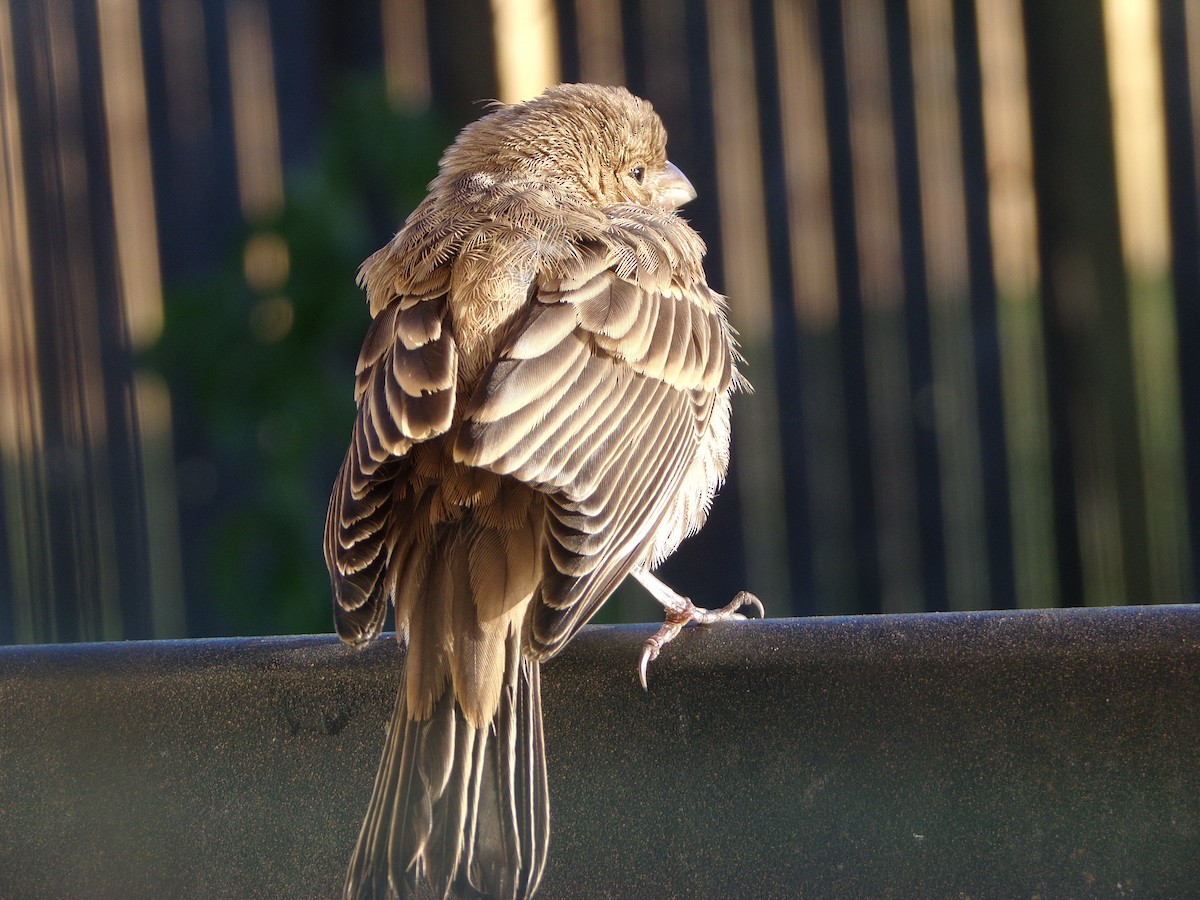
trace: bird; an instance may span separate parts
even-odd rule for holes
[[[650,103],[619,87],[564,83],[522,103],[498,105],[466,127],[444,153],[426,195],[391,241],[364,262],[358,275],[372,315],[355,371],[356,416],[349,447],[333,486],[324,537],[338,635],[357,646],[380,634],[390,602],[405,649],[403,671],[371,797],[344,882],[343,897],[470,896],[525,898],[536,893],[548,855],[549,805],[540,696],[540,664],[557,654],[630,574],[667,610],[664,625],[644,646],[637,671],[644,688],[648,665],[683,626],[744,618],[739,609],[763,605],[746,591],[719,610],[702,609],[655,577],[652,570],[703,524],[729,465],[731,394],[746,386],[724,298],[706,284],[703,240],[677,212],[697,192],[666,154],[667,131]]]

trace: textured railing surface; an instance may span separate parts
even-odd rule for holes
[[[1185,896],[1200,887],[1200,609],[1195,606],[745,622],[684,633],[652,666],[648,694],[637,683],[635,665],[646,627],[591,627],[544,670],[545,725],[553,813],[550,861],[542,887],[546,897],[846,897]],[[357,652],[324,637],[1,648],[0,657],[0,897],[334,897],[371,784],[402,655],[392,639]]]

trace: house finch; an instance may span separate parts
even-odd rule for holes
[[[379,633],[390,597],[407,650],[403,675],[373,793],[344,885],[346,897],[410,895],[423,878],[440,894],[529,897],[538,886],[546,858],[549,813],[539,691],[539,665],[565,645],[630,573],[667,608],[667,623],[646,645],[639,672],[685,624],[738,617],[739,607],[759,602],[744,592],[722,610],[702,611],[656,579],[650,571],[703,523],[728,463],[731,391],[740,379],[723,299],[707,286],[702,268],[703,242],[674,210],[696,195],[686,177],[666,158],[666,132],[650,104],[620,88],[564,84],[529,102],[499,108],[465,129],[444,155],[428,194],[393,240],[365,262],[359,274],[373,317],[356,369],[357,417],[350,446],[333,489],[324,536],[338,633],[354,645]]]

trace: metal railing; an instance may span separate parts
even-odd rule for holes
[[[1185,896],[1200,884],[1200,611],[1194,607],[934,614],[749,622],[686,632],[654,663],[645,694],[634,670],[646,627],[591,627],[544,669],[543,693],[552,811],[551,856],[542,889],[545,897]],[[8,897],[330,897],[336,893],[371,785],[401,658],[392,639],[355,651],[327,637],[297,637],[0,648],[0,895]]]

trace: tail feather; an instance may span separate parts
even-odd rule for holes
[[[344,890],[346,898],[416,897],[419,882],[428,881],[437,896],[484,896],[515,900],[531,896],[538,886],[547,855],[549,808],[543,744],[539,664],[523,659],[515,628],[506,642],[505,681],[499,708],[492,727],[476,728],[466,720],[448,684],[426,719],[411,718],[403,683],[400,688],[368,810],[348,870]]]
[[[539,886],[547,854],[549,838],[549,800],[545,767],[545,756],[540,693],[540,665],[535,661],[522,660],[521,666],[529,670],[524,680],[528,689],[518,692],[515,703],[517,723],[516,736],[525,742],[518,752],[519,759],[522,753],[529,764],[515,767],[517,778],[514,808],[517,814],[517,834],[522,838],[521,857],[531,862],[521,870],[522,879],[518,887],[518,896],[532,896]]]
[[[509,661],[516,660],[516,679],[508,680],[502,695],[496,730],[480,749],[472,820],[468,822],[469,843],[466,871],[470,873],[470,886],[492,897],[529,897],[536,891],[542,875],[548,846],[549,801],[547,792],[540,695],[540,671],[538,663],[520,659],[519,644],[514,633],[507,651]]]

